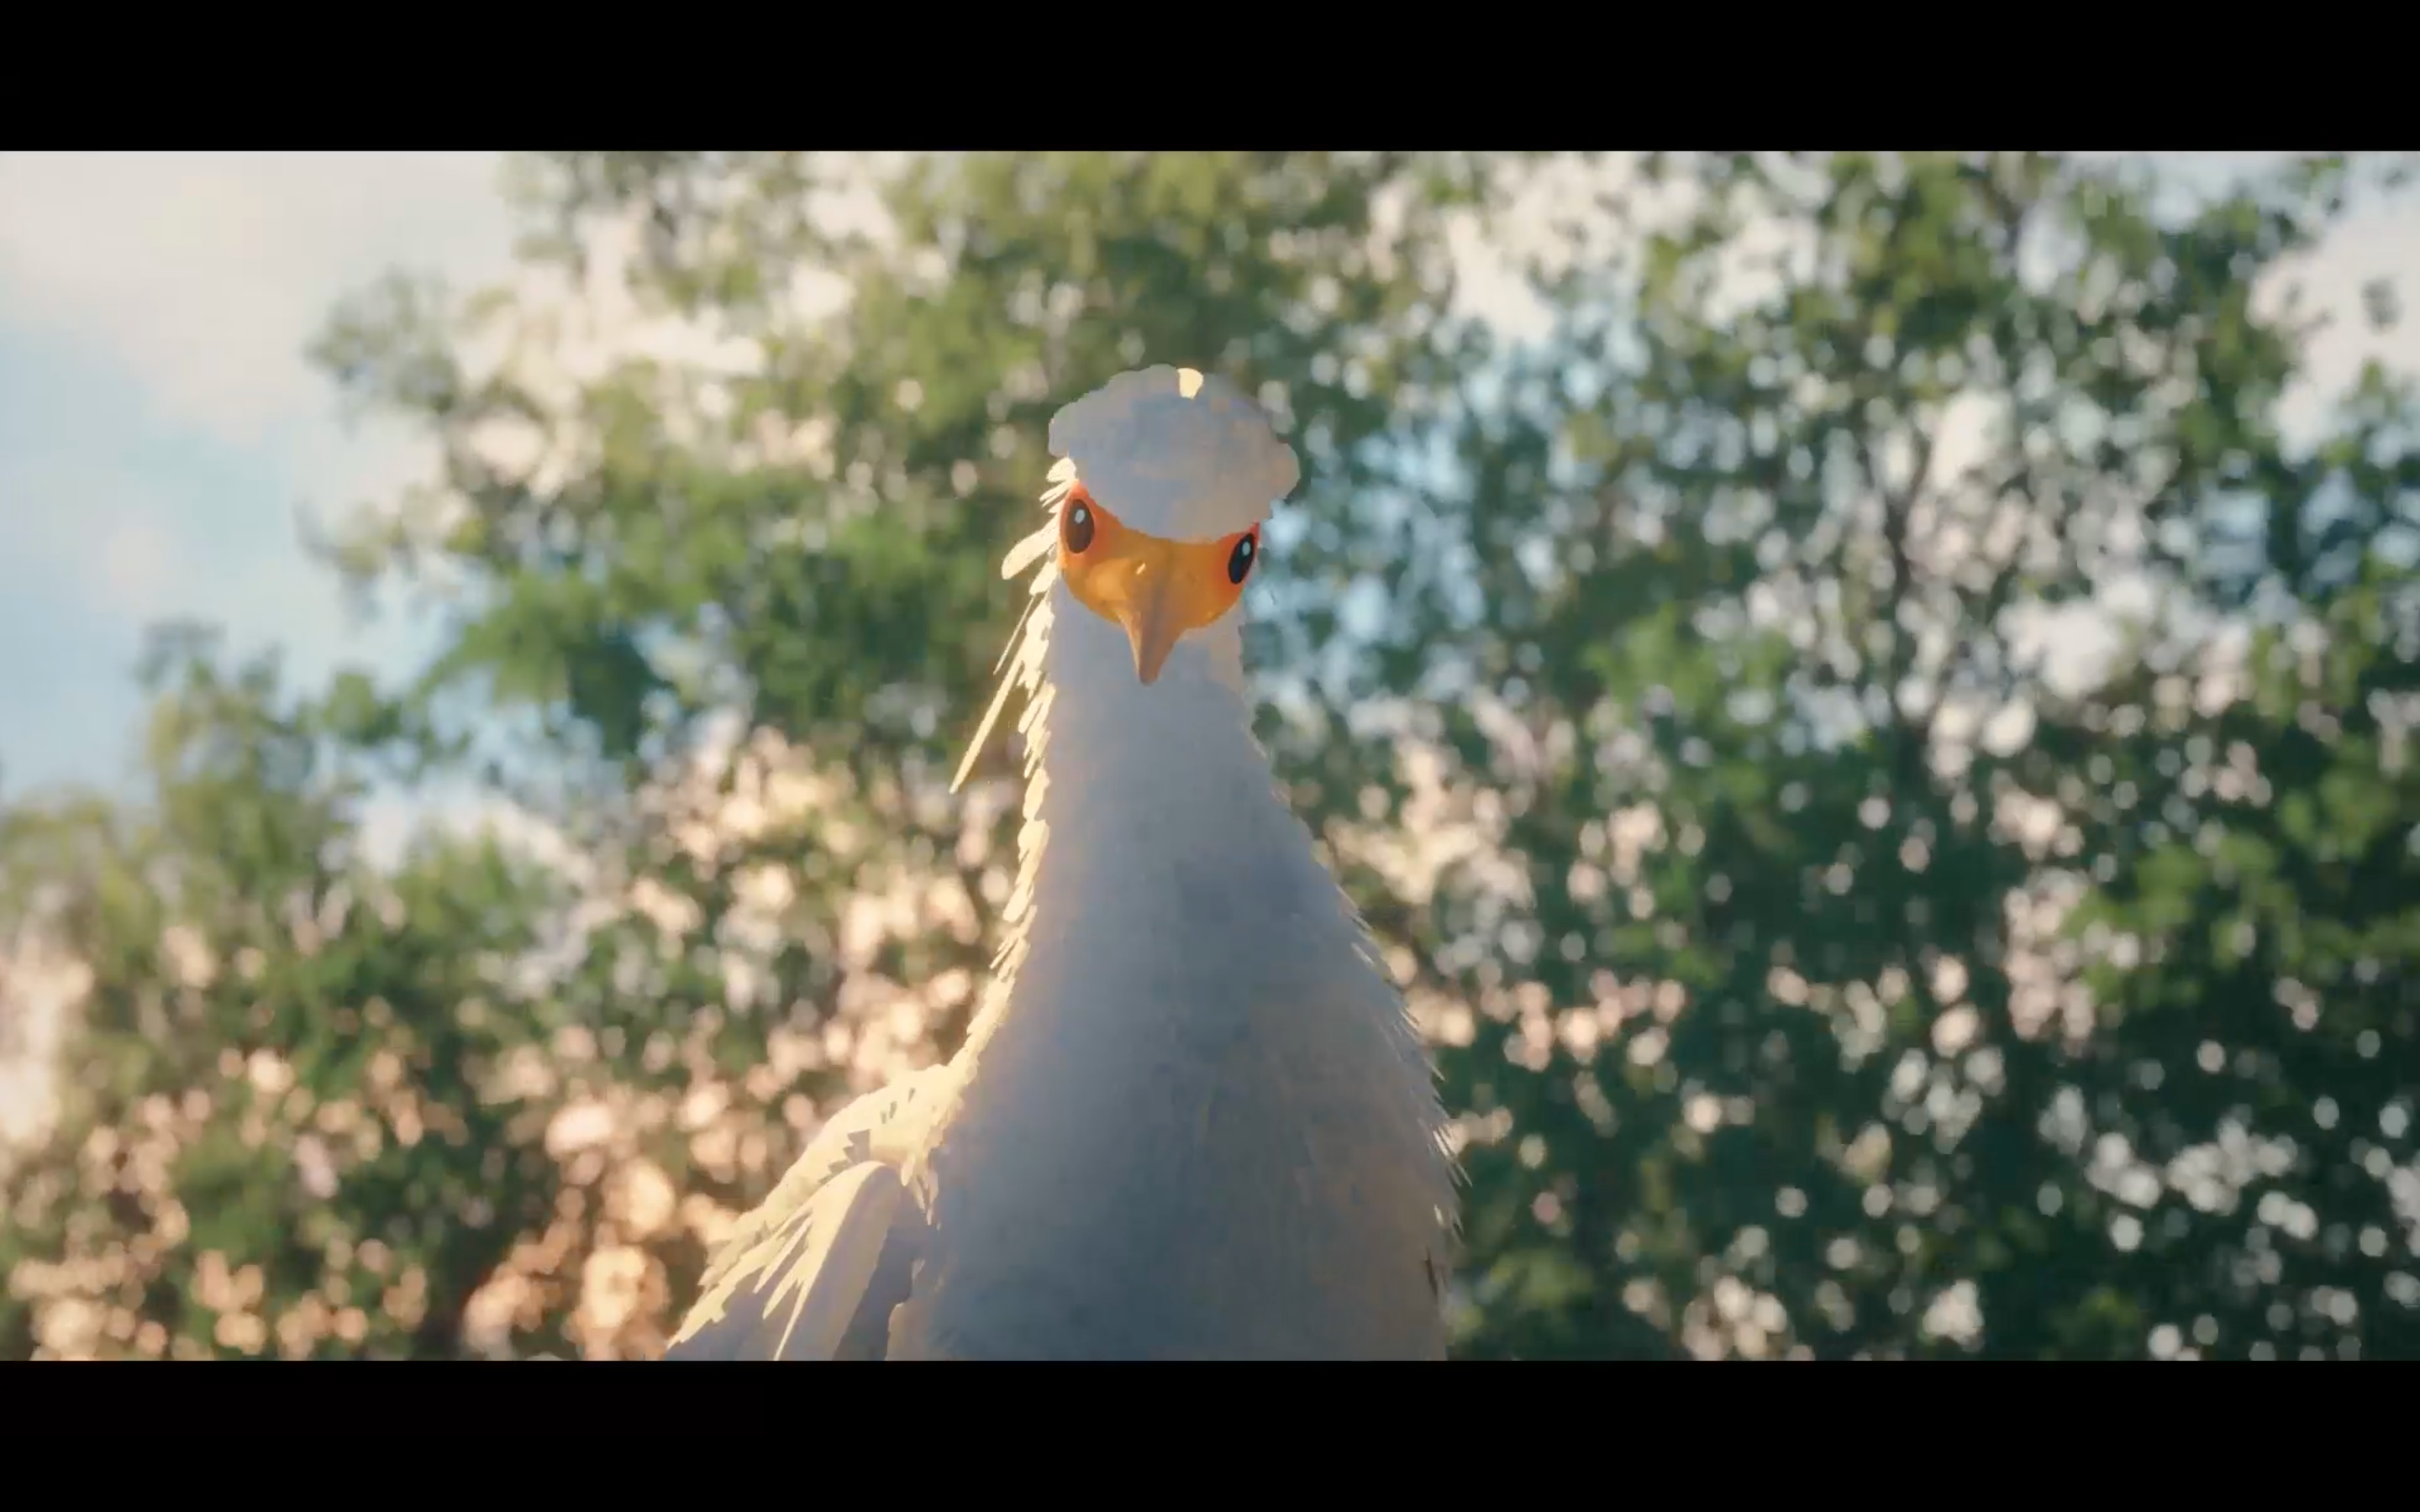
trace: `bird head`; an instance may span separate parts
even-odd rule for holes
[[[1050,424],[1051,450],[1074,469],[1057,515],[1057,563],[1075,600],[1125,630],[1140,683],[1153,684],[1183,636],[1216,623],[1233,610],[1262,552],[1262,529],[1272,503],[1291,492],[1298,480],[1297,461],[1258,407],[1225,380],[1192,369],[1161,365],[1123,375],[1063,409]]]

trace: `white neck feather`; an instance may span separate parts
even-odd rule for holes
[[[1276,792],[1264,752],[1251,733],[1239,627],[1232,619],[1190,635],[1174,649],[1156,684],[1140,683],[1124,633],[1075,600],[1063,582],[1052,582],[1028,627],[1042,675],[1025,721],[1030,773],[1019,881],[1008,908],[1012,931],[992,1000],[970,1034],[970,1051],[987,1038],[1001,1013],[1161,1012],[1191,1001],[1181,994],[1164,1005],[1111,1005],[1078,991],[1017,994],[1013,990],[1037,926],[1066,937],[1081,959],[1115,966],[1119,953],[1249,949],[1249,941],[1221,939],[1215,907],[1182,937],[1146,938],[1128,933],[1136,904],[1187,888],[1187,877],[1308,851],[1308,836]]]
[[[1181,641],[1153,686],[1139,682],[1124,634],[1076,600],[1046,564],[1003,686],[1028,688],[1029,787],[1008,942],[955,1067],[954,1089],[908,1174],[931,1206],[934,1291],[922,1322],[935,1350],[1004,1352],[1135,1349],[1326,1354],[1441,1351],[1433,1290],[1456,1200],[1431,1065],[1361,926],[1280,795],[1251,729],[1237,625],[1232,619]],[[1089,1320],[1047,1313],[1047,1300],[1078,1298]]]

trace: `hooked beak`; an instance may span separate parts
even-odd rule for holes
[[[1138,678],[1146,687],[1156,682],[1168,657],[1188,625],[1173,585],[1172,554],[1166,544],[1147,537],[1134,537],[1131,560],[1118,564],[1114,588],[1117,619],[1128,635]]]

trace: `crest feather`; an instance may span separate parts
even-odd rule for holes
[[[1071,477],[1079,471],[1088,490],[1106,509],[1132,529],[1168,538],[1207,541],[1249,529],[1265,518],[1273,502],[1290,494],[1299,481],[1298,461],[1259,406],[1228,379],[1193,369],[1161,365],[1121,375],[1061,409],[1050,424],[1050,446]]]
[[[1043,495],[1042,503],[1050,517],[1044,526],[1015,543],[1001,560],[1001,577],[1010,579],[1042,563],[1030,589],[1027,605],[1006,642],[995,670],[1002,674],[995,694],[967,749],[950,789],[954,795],[963,788],[1002,712],[1012,690],[1022,686],[1030,694],[1041,682],[1052,612],[1047,595],[1059,572],[1050,553],[1058,535],[1058,515],[1074,483],[1075,470],[1072,462],[1063,461],[1052,470],[1053,486]]]

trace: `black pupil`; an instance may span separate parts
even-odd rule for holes
[[[1237,542],[1231,554],[1227,569],[1232,583],[1241,585],[1249,575],[1256,558],[1256,538],[1250,535],[1247,535]]]
[[[1070,550],[1080,554],[1092,544],[1094,533],[1094,523],[1089,508],[1078,502],[1068,513],[1065,530],[1065,540]]]

